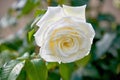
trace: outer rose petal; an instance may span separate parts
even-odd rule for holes
[[[35,36],[35,39],[38,46],[41,46],[43,42],[43,39],[46,29],[50,27],[51,26],[47,26],[53,23],[58,20],[64,16],[63,11],[63,9],[59,6],[55,7],[48,7],[48,9],[46,13],[45,12],[44,16],[35,24],[40,27],[38,31],[36,32],[34,36]]]
[[[86,5],[77,7],[74,7],[63,5],[64,13],[65,11],[66,16],[76,17],[77,18],[81,18],[81,21],[82,19],[85,23],[86,22],[85,15],[85,11]]]
[[[41,27],[42,24],[48,21],[52,21],[50,22],[55,21],[59,19],[64,16],[62,8],[59,6],[56,7],[48,7],[48,10],[47,11],[42,18],[38,21],[36,25],[40,27]]]

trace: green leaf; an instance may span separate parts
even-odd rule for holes
[[[61,77],[60,76],[58,70],[53,70],[49,72],[49,75],[47,80],[60,80]]]
[[[42,16],[39,16],[35,18],[31,25],[31,29],[32,28],[37,26],[35,25],[38,21],[38,19],[39,21]]]
[[[3,80],[7,80],[8,77],[12,69],[18,62],[19,61],[11,61],[7,63],[1,68],[0,79]]]
[[[86,4],[90,1],[88,0],[71,0],[71,5],[74,6],[81,6]]]
[[[38,21],[38,19],[39,21],[43,14],[44,15],[46,11],[47,10],[42,9],[43,10],[36,10],[35,15],[36,18],[34,20],[31,25],[31,28],[33,28]]]
[[[22,10],[22,14],[27,14],[33,10],[39,3],[39,0],[27,0],[27,1],[25,5]]]
[[[16,58],[18,55],[18,53],[13,51],[7,50],[5,50],[1,52],[0,55],[0,66],[1,68],[4,64],[4,63]]]
[[[21,71],[24,66],[25,61],[23,62],[21,62],[14,66],[14,67],[10,73],[9,77],[8,75],[8,80],[16,80],[19,75]]]
[[[90,53],[89,55],[88,55],[81,59],[75,62],[78,67],[85,67],[88,63],[91,57]]]
[[[14,37],[16,38],[8,41],[4,41],[6,42],[0,44],[0,52],[4,51],[5,50],[9,50],[7,49],[12,50],[18,50],[19,48],[20,47],[21,47],[23,42],[22,41],[22,40],[17,37]],[[17,45],[16,46],[16,44],[17,44]]]
[[[21,57],[16,58],[19,60],[25,60],[30,58],[30,56],[28,52],[24,53]]]
[[[65,4],[65,1],[67,0],[58,0],[58,4],[60,5]]]
[[[60,74],[63,80],[70,80],[71,78],[72,73],[74,69],[74,64],[72,63],[61,63],[59,66],[59,68]]]
[[[37,17],[45,14],[47,10],[43,9],[39,10],[36,10],[35,15],[35,17]]]
[[[49,6],[57,6],[58,4],[57,0],[47,0]]]
[[[44,62],[42,60],[38,59],[32,59],[34,60],[29,61],[31,60],[27,60],[26,63],[25,67],[27,74],[29,80],[46,80],[47,78],[47,67],[46,67]]]
[[[32,42],[32,41],[34,37],[33,36],[36,30],[33,28],[32,30],[28,32],[28,37],[27,35],[28,41],[28,42]]]
[[[43,14],[44,15],[46,11],[47,10],[42,9],[43,10],[36,10],[35,15],[36,18],[34,20],[31,25],[31,28],[33,28],[38,21],[38,19],[39,21]]]
[[[48,70],[53,69],[57,66],[58,66],[58,63],[56,62],[48,62],[47,64],[47,68]]]
[[[20,72],[24,65],[24,62],[22,62],[15,60],[13,60],[7,63],[1,68],[0,79],[3,80],[16,80],[16,79],[18,76]]]
[[[27,77],[26,72],[24,66],[23,69],[22,69],[20,74],[19,75],[16,80],[27,80]]]

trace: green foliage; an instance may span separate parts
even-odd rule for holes
[[[48,62],[47,64],[47,68],[48,70],[55,69],[58,65],[58,63],[56,62]]]
[[[47,80],[60,80],[61,77],[60,76],[57,70],[53,70],[55,71],[50,71],[48,75],[49,75]]]
[[[36,10],[35,15],[35,17],[37,17],[45,14],[46,12],[47,11],[43,9],[41,10]]]
[[[12,70],[9,75],[8,80],[16,80],[19,75],[21,71],[24,66],[24,62],[25,64],[24,60],[23,62],[21,62],[15,65],[13,69]]]
[[[31,41],[35,38],[33,36],[35,32],[35,29],[32,29],[32,30],[28,32],[28,41],[31,42],[33,42]]]
[[[27,76],[24,66],[16,80],[26,80],[27,78]]]
[[[22,40],[18,38],[15,38],[14,40],[11,41],[6,41],[5,43],[3,43],[0,45],[0,52],[2,52],[3,50],[18,50],[19,48],[22,45]],[[15,44],[15,43],[17,43]],[[17,45],[16,44],[17,44]]]
[[[23,80],[21,79],[28,80],[26,79],[33,80],[46,80],[47,78],[47,68],[44,61],[43,61],[39,59],[34,59],[30,60],[25,58],[27,60],[20,60],[22,61],[18,60],[11,61],[5,64],[0,70],[0,80]]]
[[[19,62],[20,61],[14,60],[11,61],[7,63],[2,67],[0,73],[1,71],[0,75],[0,79],[3,80],[16,80],[16,79],[20,72],[22,67],[23,67],[24,64]]]
[[[72,73],[74,69],[74,63],[61,63],[59,66],[60,70],[59,68],[60,71],[60,74],[63,80],[70,80],[71,78]]]
[[[71,0],[71,5],[74,6],[81,6],[86,4],[90,1],[88,0]]]
[[[29,80],[46,80],[47,78],[47,67],[46,67],[44,62],[42,60],[38,59],[34,59],[31,61],[27,60],[26,63],[25,67],[26,69],[27,75]]]
[[[90,62],[91,54],[88,55],[81,59],[75,62],[78,67],[84,67],[88,64],[89,60]]]
[[[5,50],[6,51],[2,51],[0,54],[0,67],[2,67],[5,62],[7,62],[12,59],[14,59],[19,55],[17,53],[13,51]]]
[[[43,14],[45,14],[46,10],[37,10],[35,14],[35,18],[36,17],[32,23],[31,26],[32,30],[31,28],[29,32],[28,30],[28,35],[27,36],[28,42],[32,42],[34,38],[33,34],[34,36],[34,34],[37,30],[36,25],[35,27],[36,22],[40,19]]]
[[[25,5],[22,10],[22,14],[26,14],[32,11],[40,2],[39,0],[27,0],[26,4]]]

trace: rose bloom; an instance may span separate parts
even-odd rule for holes
[[[95,35],[95,32],[91,24],[86,22],[85,15],[85,11],[86,5],[82,6],[75,7],[71,7],[69,6],[63,5],[63,7],[58,6],[56,7],[48,7],[48,9],[46,13],[43,16],[37,23],[36,25],[40,27],[39,28],[37,32],[36,32],[34,36],[35,36],[35,40],[38,46],[41,47],[39,53],[41,57],[42,58],[46,61],[51,62],[59,62],[66,63],[73,62],[82,58],[89,54],[91,47],[92,42]]]

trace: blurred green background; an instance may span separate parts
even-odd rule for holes
[[[64,80],[120,80],[120,0],[0,0],[0,80],[53,80]],[[37,29],[37,28],[33,22],[35,18],[43,15],[47,9],[48,6],[54,6],[61,5],[64,4],[74,6],[80,6],[86,4],[87,4],[86,13],[87,22],[91,23],[96,33],[90,54],[81,60],[77,61],[73,63],[64,64],[52,63],[45,63],[44,65],[44,61],[37,60],[38,57],[39,59],[38,53],[39,47],[36,46],[33,35]],[[37,73],[38,74],[42,75],[38,77]],[[38,67],[42,67],[39,70]],[[33,70],[38,70],[39,71],[35,71]],[[32,28],[31,26],[32,23]]]

